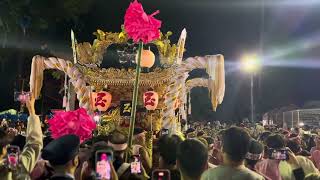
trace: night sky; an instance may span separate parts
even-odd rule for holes
[[[241,55],[247,52],[261,52],[263,59],[263,67],[255,77],[255,95],[256,110],[260,113],[291,104],[302,107],[305,102],[313,100],[320,100],[320,87],[319,83],[320,73],[320,10],[320,1],[310,0],[264,0],[193,0],[141,0],[146,12],[151,13],[158,9],[161,13],[155,17],[163,21],[162,32],[173,31],[172,41],[176,42],[182,29],[186,28],[188,33],[185,57],[213,54],[221,54],[225,55],[226,73],[226,92],[224,102],[218,109],[217,113],[212,113],[207,88],[195,88],[192,92],[193,100],[193,119],[213,119],[237,121],[249,115],[250,80],[249,75],[242,72],[239,63]],[[18,6],[19,17],[9,19],[11,9],[5,8],[6,3],[0,3],[1,19],[10,22],[12,28],[8,34],[8,41],[5,47],[0,49],[1,101],[0,109],[16,108],[17,104],[13,104],[13,88],[19,89],[20,82],[17,77],[28,78],[32,56],[36,54],[51,54],[63,57],[70,57],[72,52],[70,48],[70,29],[74,28],[78,41],[91,41],[95,38],[92,34],[97,28],[107,31],[120,31],[125,11],[129,4],[130,0],[64,0],[51,1],[29,0],[18,0],[24,4]],[[50,89],[45,93],[51,97],[40,103],[44,109],[56,108],[60,106],[58,91],[61,85],[60,80],[54,80],[48,74],[48,83],[44,88]],[[192,76],[201,76],[203,71],[192,72]],[[20,24],[26,26],[26,34],[24,37]],[[48,50],[44,51],[40,49],[42,44],[47,44]],[[0,39],[3,45],[4,36],[2,32]],[[0,33],[4,29],[0,22]]]

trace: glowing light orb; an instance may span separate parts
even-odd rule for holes
[[[251,73],[254,72],[258,71],[260,69],[261,63],[259,58],[257,54],[246,54],[241,57],[241,66],[244,71],[247,72]]]

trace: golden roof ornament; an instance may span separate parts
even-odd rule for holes
[[[96,38],[91,45],[89,42],[78,43],[76,48],[78,63],[85,66],[90,67],[98,67],[102,64],[103,56],[109,46],[113,44],[124,44],[128,43],[129,39],[122,25],[122,30],[120,33],[116,32],[105,32],[99,29],[93,33],[96,37]],[[154,41],[150,43],[156,46],[158,50],[161,64],[167,67],[173,65],[176,58],[177,52],[177,44],[171,44],[169,37],[173,34],[170,31],[165,34],[161,33],[160,39]]]

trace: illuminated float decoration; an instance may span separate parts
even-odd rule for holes
[[[112,95],[108,92],[104,91],[100,91],[100,92],[94,94],[94,110],[99,110],[97,111],[103,112],[107,111],[111,104],[112,99]]]
[[[133,88],[136,73],[133,67],[125,67],[117,68],[111,67],[105,68],[99,67],[102,63],[103,57],[110,45],[119,45],[129,47],[133,44],[123,26],[121,32],[106,32],[98,29],[94,34],[96,37],[92,44],[88,42],[78,43],[74,40],[73,45],[75,59],[72,61],[61,59],[62,58],[35,56],[33,57],[30,81],[30,88],[35,97],[39,97],[43,78],[43,71],[46,69],[56,69],[65,72],[74,88],[80,107],[86,109],[90,114],[96,109],[103,111],[98,129],[98,134],[107,134],[116,129],[126,132],[126,128],[121,129],[120,123],[128,118],[120,115],[120,102],[125,101],[132,100]],[[175,108],[179,108],[181,114],[186,114],[187,95],[189,90],[187,86],[187,80],[191,71],[195,69],[205,69],[210,78],[207,79],[201,78],[205,83],[204,87],[208,87],[212,104],[214,110],[222,103],[225,89],[224,58],[221,54],[201,57],[192,57],[183,59],[183,53],[185,50],[186,31],[184,28],[177,44],[172,44],[170,38],[172,32],[160,33],[160,37],[145,46],[157,48],[157,60],[151,50],[143,50],[141,54],[141,66],[150,68],[153,67],[150,71],[140,73],[139,85],[138,92],[147,92],[150,87],[158,94],[157,105],[146,107],[151,110],[155,109],[153,113],[148,113],[140,119],[148,119],[152,114],[154,125],[154,131],[160,131],[161,128],[169,129],[171,133],[176,133],[179,129],[177,117],[175,113]],[[93,86],[99,93],[106,85],[108,88],[107,97],[105,106],[96,107],[91,104],[98,94],[90,92]],[[131,53],[125,54],[124,56],[135,60],[136,50]],[[144,105],[142,98],[138,98],[140,106]],[[155,61],[159,61],[158,65],[154,65]]]
[[[142,50],[140,66],[143,67],[151,68],[154,65],[155,61],[155,57],[154,53],[150,50]],[[137,61],[138,53],[136,57],[136,63]]]

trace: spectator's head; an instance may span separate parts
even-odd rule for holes
[[[301,132],[301,128],[299,127],[295,127],[293,131],[293,133],[298,134],[302,133]]]
[[[157,143],[157,145],[160,157],[159,160],[159,164],[160,168],[165,168],[169,169],[174,167],[176,164],[176,159],[177,157],[175,152],[177,152],[177,149],[182,140],[179,136],[175,135],[165,135],[160,137]]]
[[[109,137],[108,146],[112,147],[114,151],[114,154],[115,156],[123,158],[125,152],[127,148],[127,137],[123,134],[121,132],[115,131]]]
[[[287,136],[291,133],[290,132],[284,129],[281,129],[280,132],[283,136]]]
[[[211,155],[213,151],[214,147],[214,139],[210,137],[205,137],[205,139],[208,144],[208,151],[209,155]]]
[[[43,150],[42,153],[42,157],[44,160],[48,160],[55,170],[56,171],[62,171],[67,172],[73,175],[76,169],[79,164],[79,158],[78,156],[80,144],[80,140],[78,136],[74,135],[66,135],[54,140],[47,145]]]
[[[185,179],[199,179],[207,167],[208,163],[207,161],[208,159],[208,153],[207,146],[206,148],[204,144],[199,141],[195,139],[188,139],[178,145],[177,156],[177,166],[179,169],[184,180]]]
[[[312,127],[308,125],[305,125],[301,128],[305,131],[309,131],[313,128]]]
[[[207,142],[209,146],[214,144],[214,139],[211,137],[206,136],[206,137],[203,138],[207,141]]]
[[[249,151],[246,156],[246,166],[250,168],[253,168],[258,161],[262,159],[263,155],[264,148],[262,144],[255,140],[251,140],[250,144]]]
[[[201,137],[205,135],[205,132],[201,130],[197,132],[197,137]]]
[[[310,138],[306,145],[308,146],[308,150],[311,150],[311,147],[315,147],[316,145],[316,139],[314,135],[310,135]]]
[[[302,149],[301,148],[299,144],[295,141],[294,140],[291,140],[287,141],[287,146],[295,155],[299,155],[297,154],[300,153]]]
[[[193,133],[191,132],[195,132],[195,129],[193,128],[189,128],[188,130],[187,128],[186,134]]]
[[[187,133],[185,133],[187,138],[192,138],[196,137],[196,133],[195,135],[196,131],[194,128],[190,128],[185,132]]]
[[[7,137],[10,143],[12,142],[17,135],[18,133],[18,131],[14,128],[9,127],[6,131],[7,135]]]
[[[145,133],[146,135],[146,131],[144,129],[140,128],[134,128],[134,135],[133,137],[135,142],[140,144],[143,143],[141,144],[145,143],[146,138]]]
[[[292,140],[295,141],[299,144],[301,144],[301,139],[299,134],[291,133],[293,134],[290,134],[288,138],[290,139],[288,140]]]
[[[220,130],[217,134],[217,137],[221,142],[222,136],[224,133],[226,129],[224,129]]]
[[[26,137],[21,135],[17,135],[17,137],[16,135],[11,143],[11,145],[14,145],[19,147],[21,151],[25,145],[26,141]]]
[[[284,137],[278,134],[272,134],[274,135],[270,135],[266,140],[266,144],[268,148],[277,149],[281,149],[285,148],[285,141]]]
[[[304,134],[302,135],[302,139],[306,144],[310,143],[311,139],[312,141],[312,136],[309,134]]]
[[[259,140],[261,143],[266,144],[266,140],[272,133],[270,131],[266,131],[262,133],[261,132],[261,136],[260,134],[258,141]]]
[[[244,129],[237,127],[232,127],[226,130],[225,130],[222,136],[222,150],[224,158],[223,157],[224,161],[230,161],[234,163],[243,163],[245,157],[249,150],[250,142],[251,139],[249,135]]]
[[[1,128],[0,131],[0,159],[3,159],[7,153],[6,150],[7,145],[9,144],[9,140],[7,136],[7,134],[5,130]]]
[[[299,135],[295,133],[292,133],[287,137],[293,139],[299,137]]]
[[[207,136],[204,137],[204,138],[206,141],[208,145],[208,149],[212,149],[214,146],[214,142],[215,144],[214,139],[214,138]]]

